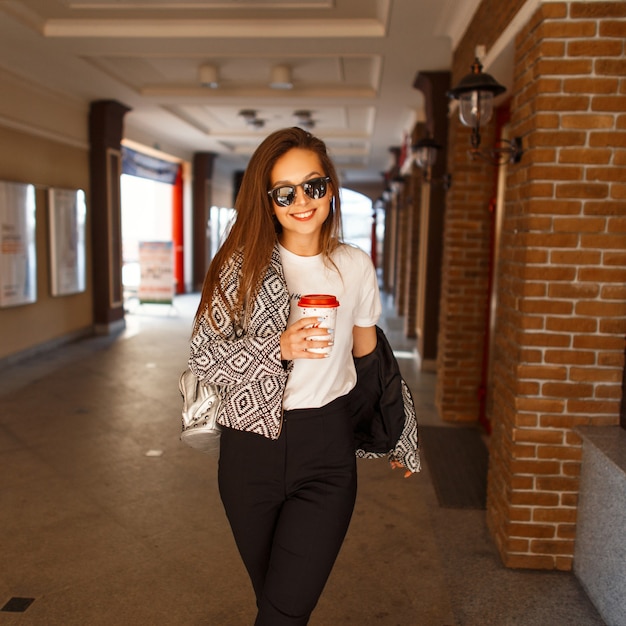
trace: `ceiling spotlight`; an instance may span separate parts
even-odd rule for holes
[[[217,67],[211,64],[204,64],[199,67],[198,74],[199,81],[202,87],[212,88],[214,89],[219,86],[218,72]]]
[[[309,129],[314,128],[315,122],[312,118],[312,112],[308,110],[296,110],[293,114],[296,119],[296,125],[304,129]]]
[[[256,110],[249,109],[245,109],[239,111],[238,115],[244,118],[245,121],[248,122],[255,119],[257,114]]]
[[[294,88],[291,76],[291,68],[286,65],[277,65],[272,68],[271,75],[270,86],[272,89],[287,90]]]
[[[257,116],[257,111],[250,109],[245,109],[239,111],[238,115],[244,118],[247,125],[251,127],[256,129],[264,127],[265,123],[265,120],[259,119]]]

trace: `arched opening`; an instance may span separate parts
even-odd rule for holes
[[[360,193],[343,187],[340,191],[343,233],[344,241],[351,244],[355,245],[364,250],[367,254],[372,255],[372,201],[366,196]]]

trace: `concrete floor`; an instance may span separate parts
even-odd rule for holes
[[[174,306],[132,305],[127,316],[127,329],[117,337],[91,338],[0,369],[0,534],[2,545],[0,607],[15,596],[35,599],[24,612],[0,612],[1,625],[179,625],[250,626],[254,617],[253,594],[233,542],[216,490],[216,461],[179,443],[180,404],[176,378],[186,364],[189,333],[197,296],[177,297]],[[370,626],[597,625],[604,624],[572,573],[505,570],[486,529],[484,511],[440,509],[427,470],[408,480],[389,470],[386,461],[359,461],[359,492],[354,517],[343,548],[310,626]],[[399,363],[416,401],[420,424],[441,425],[433,403],[435,374],[418,370],[410,342],[403,337],[400,321],[389,306],[381,323],[399,356]]]

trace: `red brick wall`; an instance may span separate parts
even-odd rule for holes
[[[459,80],[470,71],[471,65],[474,60],[476,47],[482,45],[489,50],[521,8],[526,4],[526,0],[483,0],[476,12],[465,34],[454,52],[452,72],[452,84],[456,85]]]
[[[626,329],[626,66],[624,42],[626,35],[626,2],[559,2],[543,4],[517,36],[511,114],[511,134],[521,136],[526,150],[520,165],[510,168],[502,233],[494,387],[488,499],[488,522],[506,566],[570,570],[573,557],[582,441],[572,428],[576,426],[618,424]]]
[[[470,144],[470,131],[459,122],[456,116],[450,123],[448,166],[453,177],[446,204],[443,244],[441,299],[437,361],[436,405],[443,420],[463,422],[478,420],[480,385],[486,322],[489,270],[491,220],[489,205],[494,193],[494,167],[480,160],[473,160],[467,155]],[[481,133],[484,146],[493,142],[493,128],[487,128]]]
[[[478,420],[480,403],[479,392],[481,381],[488,301],[491,225],[490,202],[494,195],[494,168],[483,161],[469,159],[467,152],[470,146],[470,130],[459,122],[456,112],[450,119],[448,146],[448,171],[452,173],[452,185],[447,198],[445,220],[439,331],[437,355],[437,382],[435,402],[440,415],[445,421],[472,422]],[[453,55],[451,84],[456,85],[470,70],[475,57],[476,46],[483,45],[489,50],[526,0],[483,0]],[[494,142],[494,127],[490,126],[482,130],[482,146],[488,146]]]
[[[495,357],[493,365],[493,388],[488,389],[491,425],[487,522],[506,566],[570,570],[574,548],[582,441],[573,429],[578,425],[603,425],[619,423],[626,324],[626,2],[544,2],[517,35],[511,94],[511,136],[521,136],[525,151],[521,163],[509,167],[499,255]],[[490,224],[489,202],[493,195],[493,167],[468,158],[469,132],[454,116],[450,123],[448,166],[454,178],[446,206],[436,400],[440,415],[447,421],[476,421],[487,309]],[[490,49],[525,2],[484,0],[454,54],[452,85],[469,71],[477,44]],[[483,130],[483,147],[493,141],[493,127]]]

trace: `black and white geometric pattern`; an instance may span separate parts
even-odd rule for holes
[[[259,434],[272,439],[279,438],[282,416],[282,399],[290,368],[284,369],[280,356],[280,337],[287,325],[290,308],[287,286],[283,274],[279,250],[275,246],[266,275],[245,324],[245,329],[237,328],[222,302],[218,300],[207,314],[211,315],[217,330],[203,317],[191,342],[191,352],[189,366],[199,379],[217,384],[222,388],[222,407],[217,421],[222,425]],[[239,276],[243,259],[238,254],[221,274],[222,287],[229,303],[236,302]]]
[[[380,453],[366,452],[360,449],[355,450],[357,457],[368,459],[378,458],[388,456],[390,461],[395,460],[401,462],[403,466],[412,472],[417,472],[421,471],[421,462],[419,448],[419,443],[418,426],[414,402],[410,391],[404,380],[401,380],[404,414],[404,426],[401,435],[394,448],[387,453]]]
[[[200,321],[198,328],[191,342],[189,367],[200,380],[221,386],[222,404],[217,420],[222,425],[255,433],[276,440],[280,434],[282,419],[282,400],[292,363],[284,367],[280,357],[280,337],[286,328],[290,310],[289,294],[282,267],[279,249],[275,245],[266,274],[243,329],[237,326],[230,317],[225,306],[219,299]],[[405,419],[402,433],[393,450],[389,451],[390,459],[402,462],[405,467],[413,472],[420,471],[417,423],[413,401],[407,385],[402,380],[402,389]],[[235,303],[243,257],[236,254],[230,266],[222,271],[220,279],[228,303]],[[356,450],[357,457],[374,458],[385,455]],[[217,330],[209,322],[206,315],[211,315]]]

